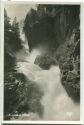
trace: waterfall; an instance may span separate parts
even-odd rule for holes
[[[27,60],[30,62],[18,62],[18,70],[21,72],[32,81],[39,86],[40,91],[44,92],[43,93],[43,95],[40,101],[43,107],[43,116],[40,120],[71,120],[71,121],[75,120],[79,120],[80,116],[80,108],[79,104],[75,103],[68,95],[63,87],[61,83],[61,76],[60,69],[58,65],[54,66],[51,66],[49,70],[44,70],[42,69],[38,66],[34,64],[34,61],[37,55],[39,55],[42,53],[38,50],[37,49],[33,50]],[[32,113],[32,115],[29,116],[29,119],[33,120],[32,119],[33,114],[35,116],[36,116],[36,119],[38,119],[36,114],[34,113]],[[33,119],[35,120],[35,118]]]
[[[17,62],[18,70],[18,71],[23,73],[28,79],[34,82],[39,88],[43,93],[43,95],[40,101],[40,102],[43,107],[43,116],[41,119],[38,115],[38,114],[30,112],[27,116],[26,120],[27,119],[32,120],[59,120],[57,121],[66,120],[80,120],[80,107],[79,103],[75,103],[68,95],[61,82],[61,74],[60,69],[58,65],[54,66],[51,66],[50,69],[46,70],[41,69],[38,65],[34,64],[35,58],[36,60],[37,55],[41,55],[45,53],[46,49],[44,46],[43,49],[40,45],[38,48],[32,50],[28,57],[24,55],[26,54],[20,52],[19,55],[17,54],[18,57],[24,58],[26,60],[22,62],[22,61]],[[21,34],[21,37],[22,35],[24,39],[25,38],[25,36]],[[23,38],[22,40],[25,41]],[[22,116],[24,117],[24,115]],[[22,118],[24,119],[26,118]],[[23,57],[22,56],[23,54]]]

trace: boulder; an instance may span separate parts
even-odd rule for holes
[[[55,58],[53,57],[48,56],[50,55],[43,55],[41,56],[37,56],[34,63],[35,64],[39,66],[43,69],[48,70],[51,66],[52,65],[57,65],[58,64]]]

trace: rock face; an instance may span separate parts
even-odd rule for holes
[[[24,30],[26,37],[27,37],[30,50],[31,50],[36,47],[40,45],[40,46],[44,45],[45,46],[51,51],[56,51],[56,50],[60,44],[64,43],[67,36],[68,35],[70,35],[73,28],[77,24],[79,19],[79,15],[80,11],[79,12],[80,6],[78,5],[72,5],[74,6],[66,5],[38,5],[37,10],[32,9],[31,8],[30,13],[28,13],[25,19],[24,26]]]
[[[65,43],[59,46],[56,52],[56,57],[59,63],[62,75],[62,83],[64,86],[70,97],[71,96],[75,101],[79,101],[80,99],[80,32],[79,25],[76,25],[78,26],[74,28],[73,31],[72,35],[70,36],[71,37],[66,40],[68,41],[65,41]]]
[[[80,97],[80,6],[78,5],[38,5],[37,10],[30,9],[30,13],[28,13],[25,19],[24,26],[24,31],[26,36],[28,40],[28,44],[30,49],[30,51],[35,48],[42,46],[46,48],[46,53],[50,56],[54,57],[57,60],[61,70],[62,76],[62,83],[64,86],[67,92],[75,101],[79,101]],[[54,61],[46,61],[44,66],[44,58],[39,56],[39,57],[36,58],[35,63],[36,64],[38,64],[41,68],[48,69],[49,69],[50,64],[45,64],[48,62],[50,63]]]
[[[37,56],[34,63],[37,65],[38,65],[43,69],[47,70],[51,67],[49,66],[56,65],[57,65],[57,63],[56,59],[47,55],[42,55],[44,56]]]

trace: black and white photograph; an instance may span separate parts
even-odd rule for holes
[[[15,121],[74,121],[80,121],[80,62],[80,14],[80,10],[81,4],[38,4],[25,2],[19,3],[21,2],[7,2],[4,6],[4,120]]]

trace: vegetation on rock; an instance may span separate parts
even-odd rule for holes
[[[80,33],[79,24],[75,29],[74,28],[71,36],[68,40],[67,38],[67,41],[58,48],[56,52],[56,57],[59,63],[60,69],[61,67],[62,79],[62,83],[64,86],[70,97],[71,96],[75,101],[79,101],[80,99]]]
[[[40,101],[39,101],[42,96],[42,94],[39,90],[38,86],[34,83],[27,79],[24,75],[25,74],[19,73],[18,72],[14,70],[12,71],[5,75],[8,75],[6,76],[5,77],[5,99],[4,108],[5,118],[6,120],[11,118],[13,116],[11,115],[20,114],[31,112],[37,112],[41,117],[42,113],[42,107],[40,103]]]

